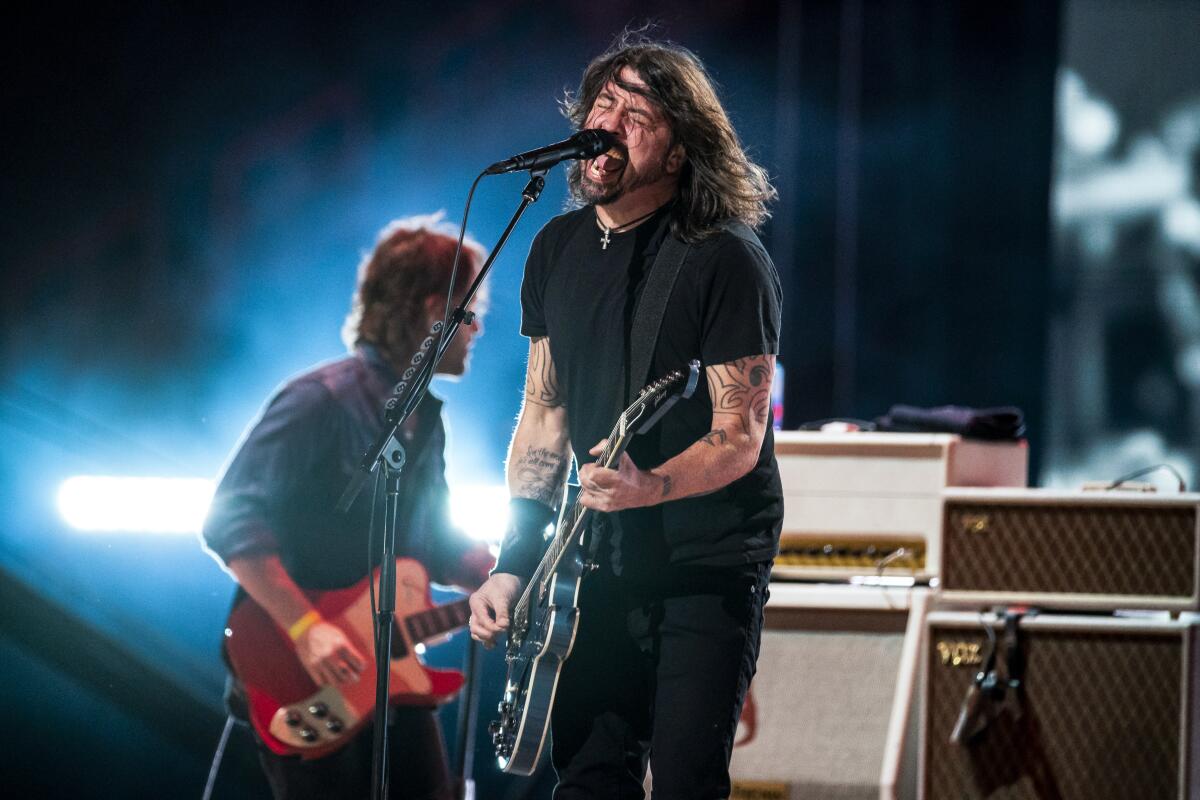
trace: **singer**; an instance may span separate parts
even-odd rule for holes
[[[376,247],[360,266],[357,286],[342,336],[352,353],[292,378],[273,396],[245,436],[224,471],[202,532],[206,546],[233,574],[242,588],[294,641],[296,654],[315,685],[337,685],[356,682],[373,654],[361,651],[338,625],[323,619],[301,589],[327,590],[351,586],[364,577],[381,553],[368,551],[372,492],[363,492],[345,515],[335,511],[338,495],[354,473],[363,451],[382,431],[382,409],[401,370],[431,326],[444,312],[458,230],[430,216],[395,221],[381,232]],[[473,542],[451,525],[444,467],[445,436],[439,399],[429,394],[402,430],[407,454],[396,552],[422,562],[434,581],[473,589],[483,581],[493,560],[484,545]],[[336,752],[307,761],[273,752],[258,739],[260,759],[275,798],[360,799],[371,794],[373,735],[370,724]],[[457,798],[434,709],[422,707],[391,708],[391,798]],[[477,308],[473,323],[461,327],[439,366],[439,375],[460,376],[467,370],[472,339],[481,332],[482,308]],[[467,241],[456,289],[460,301],[483,260],[479,245]],[[247,720],[246,697],[239,682],[232,678],[228,700],[231,714]]]
[[[710,800],[730,794],[728,768],[736,722],[757,658],[770,566],[776,553],[784,508],[769,421],[770,389],[779,339],[781,296],[776,268],[755,234],[775,194],[763,169],[748,159],[699,58],[680,46],[627,34],[585,69],[578,91],[566,98],[565,111],[575,129],[600,129],[614,137],[609,150],[571,166],[568,181],[579,208],[552,220],[537,235],[528,258],[522,288],[522,333],[531,340],[524,399],[506,466],[514,517],[492,576],[471,598],[471,635],[490,644],[507,628],[512,605],[540,559],[541,537],[573,457],[580,466],[581,502],[600,513],[590,535],[598,543],[597,570],[582,581],[579,629],[572,654],[563,667],[552,714],[553,762],[559,778],[555,799],[641,797],[647,759],[652,767],[655,799]],[[628,393],[694,358],[706,365],[707,387],[676,406],[646,437],[636,437],[616,470],[591,464]],[[665,243],[673,240],[688,246],[663,315],[648,374],[631,374],[631,351],[651,332],[632,330],[634,312]]]

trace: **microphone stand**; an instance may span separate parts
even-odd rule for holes
[[[530,170],[530,180],[522,192],[522,200],[462,301],[451,314],[449,324],[444,331],[441,320],[433,324],[430,337],[425,339],[385,405],[385,429],[364,455],[358,471],[348,484],[336,508],[344,512],[348,509],[377,467],[382,466],[386,489],[382,558],[379,580],[379,604],[375,640],[376,689],[373,753],[372,798],[382,800],[387,796],[390,765],[387,758],[389,733],[387,721],[390,675],[390,659],[394,636],[395,600],[396,592],[395,547],[398,522],[400,477],[407,456],[396,434],[424,396],[438,363],[463,322],[471,323],[474,314],[466,310],[520,218],[531,203],[536,202],[544,187],[546,168]],[[467,701],[474,692],[475,669],[468,669]],[[429,359],[424,356],[435,341],[437,345],[435,356]]]
[[[467,644],[467,652],[465,658],[465,669],[466,679],[457,719],[457,747],[455,763],[456,772],[462,781],[457,789],[456,800],[474,800],[474,790],[473,781],[467,777],[473,774],[476,721],[476,709],[479,694],[477,683],[479,664],[479,652],[478,641],[469,637]]]

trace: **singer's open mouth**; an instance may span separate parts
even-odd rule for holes
[[[595,181],[606,182],[620,176],[627,162],[627,155],[621,148],[614,146],[607,151],[590,162],[587,169],[588,177]]]

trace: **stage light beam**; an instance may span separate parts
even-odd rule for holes
[[[57,497],[58,512],[69,525],[82,532],[126,532],[176,534],[198,533],[212,498],[214,483],[209,479],[188,478],[95,476],[72,476],[61,484]]]
[[[199,532],[211,503],[215,487],[215,481],[198,478],[131,477],[83,475],[68,478],[59,486],[56,505],[62,518],[76,530],[91,533],[195,534]],[[495,544],[501,540],[508,524],[508,493],[504,485],[467,484],[451,489],[451,519],[472,538]]]
[[[457,488],[452,486],[451,491],[451,517],[454,523],[472,538],[493,544],[499,544],[507,528],[509,515],[509,494],[505,485],[468,484]]]

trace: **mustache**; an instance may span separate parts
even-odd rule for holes
[[[602,154],[603,155],[615,156],[621,160],[625,161],[629,161],[628,151],[627,147],[623,144],[619,142],[614,142],[611,147]]]

